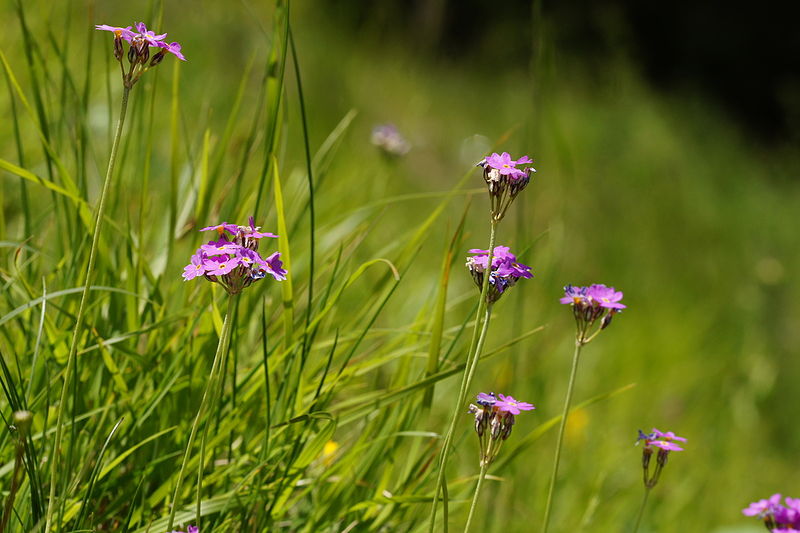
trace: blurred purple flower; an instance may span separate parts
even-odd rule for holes
[[[588,289],[587,287],[583,287],[568,285],[564,287],[565,296],[559,300],[561,304],[565,304],[576,305],[587,302],[586,294]]]
[[[401,156],[406,154],[411,148],[410,143],[404,138],[393,124],[382,124],[374,127],[371,134],[371,143],[379,148],[386,154],[390,156]]]
[[[674,441],[687,442],[686,438],[676,436],[673,432],[668,432],[664,433],[654,428],[650,434],[646,434],[639,430],[639,435],[636,441],[643,440],[645,447],[655,447],[667,451],[683,451],[683,448],[682,448],[673,442]]]

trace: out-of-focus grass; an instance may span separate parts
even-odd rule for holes
[[[206,476],[215,529],[267,526],[266,509],[288,530],[341,531],[348,526],[395,531],[423,529],[432,485],[428,466],[451,405],[457,377],[437,386],[431,411],[423,409],[421,390],[389,405],[363,402],[415,384],[424,376],[442,256],[468,204],[461,249],[486,246],[486,198],[477,172],[451,201],[419,245],[404,251],[414,233],[475,161],[491,149],[532,154],[539,172],[500,227],[499,242],[512,246],[537,277],[516,286],[496,307],[488,351],[543,324],[543,330],[481,363],[473,389],[507,392],[537,405],[537,410],[519,418],[509,446],[559,414],[566,384],[573,327],[569,311],[556,303],[562,284],[604,282],[624,290],[629,308],[585,351],[578,377],[576,403],[636,382],[636,387],[578,411],[569,423],[552,531],[621,531],[631,526],[641,495],[640,450],[632,446],[637,429],[655,426],[690,438],[686,452],[673,454],[644,519],[652,531],[705,531],[747,523],[738,510],[754,498],[794,490],[790,480],[800,435],[788,422],[798,401],[798,260],[794,223],[800,204],[794,156],[752,145],[725,117],[691,96],[661,97],[645,86],[627,62],[611,59],[603,75],[588,75],[578,59],[562,58],[547,63],[535,96],[527,69],[505,63],[500,49],[494,66],[440,62],[330,26],[311,6],[293,6],[292,23],[301,68],[312,155],[352,109],[358,112],[315,174],[317,260],[313,317],[324,309],[329,282],[332,299],[363,262],[385,257],[397,265],[402,279],[396,286],[381,263],[363,271],[321,321],[303,380],[310,400],[334,352],[318,409],[334,414],[336,427],[322,415],[265,431],[261,307],[265,306],[274,426],[305,412],[279,399],[285,381],[280,288],[265,281],[243,297],[235,339],[237,398],[229,380],[215,438],[218,466]],[[135,87],[109,233],[105,236],[97,284],[132,292],[134,296],[94,292],[92,327],[82,355],[75,438],[72,505],[86,492],[85,479],[115,422],[126,416],[105,454],[106,465],[127,453],[94,487],[91,522],[115,528],[131,509],[134,528],[161,518],[216,340],[210,305],[222,297],[204,283],[184,283],[177,276],[200,239],[194,230],[216,219],[242,220],[254,209],[270,122],[259,96],[273,35],[273,12],[246,5],[224,10],[209,3],[188,11],[166,4],[162,28],[182,43],[189,62],[176,66],[166,61]],[[158,17],[131,4],[68,8],[26,1],[27,22],[37,42],[33,52],[53,147],[90,206],[94,205],[120,91],[108,35],[91,34],[94,23],[125,24]],[[78,286],[88,240],[75,204],[28,182],[23,196],[20,178],[2,175],[2,280],[1,317],[43,294]],[[40,306],[3,322],[0,349],[22,391],[35,376],[30,400],[39,431],[51,424],[76,303],[73,296],[48,301],[39,344]],[[550,431],[491,470],[478,521],[488,531],[527,531],[541,520],[554,440]],[[291,247],[296,336],[302,334],[309,263],[307,193],[300,110],[290,65],[277,148]],[[0,92],[0,109],[19,123],[22,152],[18,153],[11,121],[0,129],[0,157],[45,178],[50,174],[33,121],[6,90]],[[450,470],[452,500],[466,500],[478,470],[476,442],[466,414]],[[470,315],[475,292],[457,254],[448,295],[444,347]],[[389,162],[369,144],[369,130],[377,122],[394,122],[415,146],[407,157]],[[9,24],[0,45],[32,106],[34,99],[18,24]],[[259,208],[263,226],[276,230],[273,189],[267,180]],[[253,58],[229,137],[224,134],[243,72]],[[1,477],[10,479],[11,435],[3,432]],[[453,502],[451,521],[456,530],[465,518],[465,505]],[[194,198],[205,175],[209,201],[203,208]],[[50,438],[34,440],[40,458],[48,456]],[[25,509],[31,492],[28,484],[18,497],[17,509]],[[450,357],[463,363],[463,338]],[[178,235],[168,230],[173,201]],[[17,20],[13,6],[7,6],[5,20]],[[68,188],[55,168],[53,181]]]

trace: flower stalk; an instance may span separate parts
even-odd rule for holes
[[[227,301],[225,316],[216,351],[198,411],[192,425],[173,494],[172,504],[167,527],[167,531],[172,529],[180,495],[185,470],[194,442],[199,425],[204,418],[209,404],[208,400],[212,394],[216,395],[220,373],[220,363],[224,354],[228,348],[232,327],[232,317],[236,293],[229,293]],[[201,510],[200,505],[200,485],[202,481],[202,472],[198,476],[196,527],[200,527]],[[199,468],[201,472],[205,461],[204,453],[201,453]]]
[[[121,135],[127,111],[130,88],[126,85],[123,89],[120,113],[113,140],[107,169],[96,213],[88,264],[86,269],[83,289],[70,345],[58,409],[55,440],[52,452],[49,498],[44,529],[45,533],[50,533],[59,474],[58,468],[63,436],[63,417],[66,410],[67,396],[74,371],[79,338],[84,325],[86,308],[96,260],[107,201],[120,143]]]

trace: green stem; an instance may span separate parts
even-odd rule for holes
[[[5,503],[5,507],[2,516],[2,520],[0,523],[0,533],[4,532],[9,522],[13,510],[13,506],[16,494],[19,488],[21,481],[21,474],[23,462],[24,446],[21,436],[16,445],[16,449],[15,464],[12,476],[10,491]]]
[[[434,529],[440,490],[445,494],[447,493],[446,486],[445,472],[450,450],[450,445],[457,421],[462,409],[468,388],[476,367],[485,338],[491,311],[491,307],[487,307],[486,300],[489,284],[490,275],[485,275],[480,296],[471,343],[469,349],[465,368],[458,396],[451,419],[439,456],[437,478],[435,486],[429,525],[429,532],[433,533]],[[487,263],[490,271],[494,255],[493,251],[495,245],[497,221],[492,220],[490,226],[490,234]],[[443,502],[445,516],[447,516],[447,501],[445,498]],[[447,532],[447,520],[445,519],[443,531]],[[486,315],[483,323],[480,322],[484,314]]]
[[[650,488],[646,487],[644,497],[642,503],[640,507],[633,531],[633,533],[637,533],[639,528],[648,499],[650,491]]]
[[[51,473],[49,497],[44,533],[50,532],[58,481],[58,466],[60,462],[59,457],[63,436],[63,419],[71,377],[74,371],[79,337],[84,324],[84,317],[95,264],[108,193],[115,165],[127,109],[130,87],[124,87],[122,96],[121,109],[112,145],[107,169],[97,209],[88,264],[86,270],[84,286],[77,315],[65,372],[58,410],[55,441],[51,456]]]
[[[545,511],[543,527],[542,532],[546,533],[548,529],[554,492],[555,485],[558,473],[564,434],[569,412],[581,349],[584,343],[582,338],[576,341],[568,387],[564,407],[561,418],[559,429],[552,474],[549,486]]]
[[[213,360],[211,369],[196,417],[194,419],[176,483],[173,495],[167,530],[172,530],[181,487],[183,482],[184,474],[200,422],[204,417],[208,403],[208,399],[211,394],[216,395],[216,383],[219,377],[220,362],[229,342],[232,322],[231,318],[233,307],[234,294],[229,294],[225,317],[220,335],[216,352]],[[200,519],[200,490],[199,486],[202,481],[202,472],[198,473],[197,507],[196,526],[199,527]],[[200,470],[204,463],[205,439],[203,439],[200,461]]]
[[[473,519],[475,509],[476,509],[479,496],[482,486],[484,480],[488,469],[488,464],[486,461],[482,461],[481,469],[472,502],[467,521],[464,529],[464,533],[468,533]]]

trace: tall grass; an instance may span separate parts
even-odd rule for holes
[[[527,73],[510,68],[489,79],[463,64],[440,64],[372,41],[369,33],[342,36],[311,6],[279,2],[267,10],[251,5],[183,12],[170,3],[135,12],[132,5],[50,4],[37,0],[0,7],[9,24],[0,39],[3,74],[0,139],[0,349],[3,423],[8,427],[14,411],[31,410],[35,419],[23,446],[24,474],[8,531],[41,531],[47,507],[59,399],[91,246],[92,224],[122,88],[109,40],[90,29],[94,23],[129,24],[142,19],[184,45],[188,63],[164,62],[135,87],[118,162],[118,187],[112,188],[72,374],[53,530],[166,531],[173,502],[176,528],[195,522],[199,502],[203,531],[425,531],[435,484],[435,462],[465,362],[475,311],[476,291],[462,265],[464,250],[485,245],[485,190],[472,165],[494,147],[533,154],[539,172],[504,223],[507,241],[537,276],[495,306],[474,389],[512,391],[537,405],[536,414],[520,420],[485,482],[474,529],[524,531],[542,519],[554,435],[568,372],[572,319],[557,303],[561,285],[601,280],[625,290],[629,308],[584,356],[566,437],[551,531],[630,529],[642,496],[635,429],[661,425],[689,438],[687,452],[673,459],[648,504],[641,531],[712,531],[742,523],[738,509],[771,490],[791,493],[789,473],[800,435],[782,422],[796,401],[798,285],[792,275],[800,266],[792,220],[800,205],[794,156],[753,148],[721,115],[690,97],[672,99],[654,95],[624,62],[611,59],[604,75],[592,77],[571,60],[559,58],[533,100]],[[265,230],[281,234],[278,246],[289,264],[290,283],[261,282],[244,291],[233,314],[229,355],[220,362],[219,402],[208,417],[207,461],[199,490],[192,474],[173,497],[190,429],[208,378],[223,323],[225,293],[212,283],[181,281],[180,270],[199,243],[197,229],[216,221],[243,222],[253,213]],[[455,428],[447,473],[451,526],[463,525],[479,464],[467,415]],[[367,142],[370,127],[382,121],[395,121],[415,146],[405,159],[386,160]],[[0,496],[5,500],[14,470],[17,433],[0,431]],[[197,446],[187,457],[186,472],[198,472],[202,454]]]

